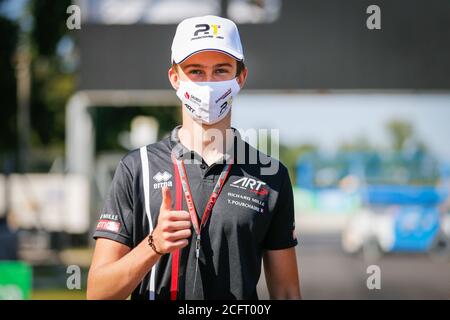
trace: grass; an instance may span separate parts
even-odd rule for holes
[[[57,289],[46,289],[44,290],[33,290],[31,298],[33,300],[86,300],[86,290],[79,290]]]

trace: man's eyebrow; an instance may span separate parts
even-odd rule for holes
[[[233,66],[229,63],[219,63],[221,64],[216,64],[215,67],[231,67]]]
[[[201,64],[189,64],[183,67],[186,68],[193,68],[191,67],[198,68],[203,68],[207,67]],[[233,66],[229,63],[220,63],[213,66],[217,68],[222,67],[231,67]]]
[[[191,67],[200,68],[204,67],[203,65],[199,64],[189,64],[183,67],[185,68],[189,68]]]

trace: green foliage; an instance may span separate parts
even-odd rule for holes
[[[280,145],[280,159],[285,165],[288,169],[292,184],[296,184],[296,165],[299,158],[304,154],[308,152],[317,151],[317,146],[310,144],[305,144],[301,145],[295,146],[290,146]]]
[[[42,56],[51,57],[55,55],[56,47],[62,36],[68,33],[66,26],[66,21],[67,15],[66,13],[67,7],[72,4],[70,0],[60,0],[56,1],[52,0],[34,0],[31,5],[33,18],[34,18],[34,24],[31,35],[32,37],[33,43],[39,55]]]
[[[273,140],[269,133],[265,136],[259,136],[258,141],[258,149],[263,152],[279,159],[288,169],[291,181],[294,185],[296,181],[296,164],[299,158],[305,153],[314,151],[318,150],[316,146],[311,144],[305,144],[294,146],[290,146],[284,145],[274,141]],[[275,151],[277,147],[278,149],[278,157]]]
[[[125,108],[109,107],[105,107],[91,108],[90,112],[93,118],[95,130],[96,130],[96,148],[97,152],[114,150],[121,151],[127,151],[119,144],[118,137],[121,132],[130,130],[130,123],[133,118],[139,115],[151,116],[159,120],[159,138],[162,138],[164,135],[169,133],[176,125],[181,123],[180,110],[180,106],[175,106],[173,107],[129,107]]]
[[[14,151],[17,143],[16,134],[16,107],[17,103],[16,94],[16,88],[14,62],[14,56],[18,38],[18,27],[16,23],[0,16],[0,33],[1,37],[0,54],[0,104],[1,108],[0,127],[0,153],[10,153]]]
[[[31,108],[32,145],[36,148],[56,147],[63,155],[65,124],[65,106],[68,100],[75,90],[75,78],[74,74],[64,72],[64,61],[62,57],[58,56],[56,50],[58,44],[64,36],[70,36],[69,31],[66,27],[66,9],[71,4],[70,0],[53,1],[49,0],[33,0],[31,4],[31,12],[34,22],[31,34],[31,50],[33,54],[31,67],[32,79]]]
[[[28,49],[31,60],[30,70],[31,84],[30,110],[32,154],[43,149],[59,149],[58,155],[63,155],[65,116],[65,106],[75,87],[75,81],[74,74],[63,73],[63,59],[57,55],[56,50],[59,40],[69,32],[65,26],[67,6],[71,4],[71,0],[31,0],[23,10],[21,15],[24,21],[32,21],[29,28],[19,29],[19,22],[0,17],[0,31],[2,43],[0,47],[0,102],[2,109],[2,115],[0,119],[0,153],[16,153],[18,146],[18,130],[22,129],[17,127],[17,97],[15,69],[16,65],[15,54],[20,41],[21,45]]]
[[[391,120],[387,125],[387,129],[391,137],[392,146],[395,151],[401,151],[404,147],[408,139],[412,137],[413,132],[413,128],[411,124],[405,121],[397,120]]]

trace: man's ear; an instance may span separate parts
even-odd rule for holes
[[[168,77],[170,82],[172,86],[175,90],[178,90],[179,86],[179,76],[177,72],[175,67],[173,65],[168,71]]]
[[[242,89],[244,85],[247,78],[248,72],[248,71],[247,67],[244,67],[244,68],[241,72],[236,78],[237,81],[241,89]]]

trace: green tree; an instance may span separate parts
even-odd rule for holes
[[[391,138],[392,147],[395,151],[399,151],[403,150],[406,142],[412,137],[413,133],[413,129],[412,125],[408,122],[401,120],[391,120],[387,125],[387,129],[389,134]]]
[[[7,154],[14,154],[17,143],[16,130],[16,106],[17,102],[16,95],[15,67],[14,66],[15,51],[18,39],[18,26],[16,22],[12,21],[5,17],[0,16],[0,37],[1,41],[0,50],[0,104],[1,109],[0,126],[0,153],[4,155]],[[0,0],[0,6],[4,1]]]
[[[33,132],[32,139],[33,145],[38,148],[43,147],[56,147],[62,154],[64,145],[65,107],[67,101],[75,90],[75,80],[74,71],[66,72],[64,66],[64,59],[57,54],[57,46],[64,37],[71,37],[70,31],[66,27],[66,9],[71,4],[70,0],[53,1],[49,0],[33,0],[30,4],[34,22],[31,33],[32,73],[31,114]]]

